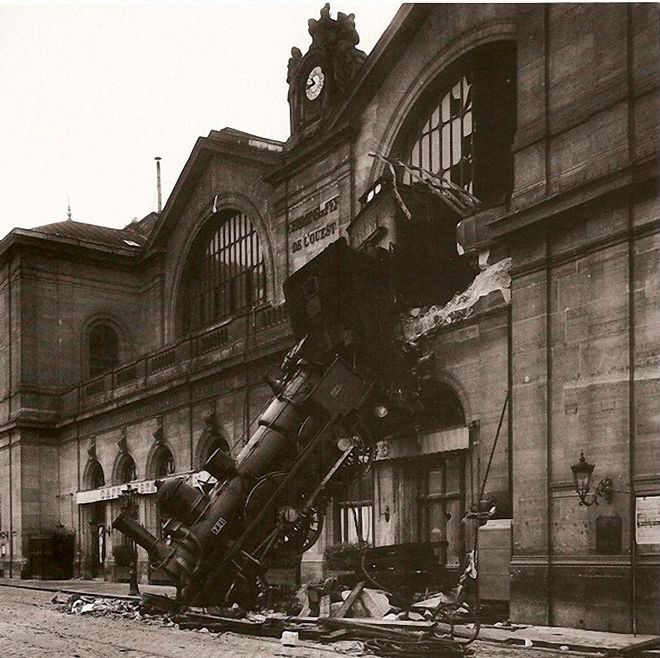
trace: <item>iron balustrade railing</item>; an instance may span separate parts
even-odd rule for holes
[[[85,397],[93,397],[97,396],[105,391],[105,377],[100,377],[87,384],[84,389]]]
[[[148,372],[151,374],[162,371],[175,365],[177,360],[176,357],[176,346],[165,351],[156,354],[148,358]]]
[[[137,380],[137,364],[132,364],[128,366],[115,371],[114,376],[114,386],[119,387],[124,386],[133,382]]]
[[[115,391],[122,389],[120,394],[124,395],[138,384],[142,386],[149,385],[151,376],[156,376],[155,381],[162,382],[168,370],[177,369],[171,376],[176,376],[181,365],[185,363],[195,365],[195,360],[200,359],[200,368],[215,353],[222,353],[222,358],[230,356],[231,352],[241,353],[245,347],[246,334],[251,334],[249,340],[257,345],[271,340],[270,329],[279,326],[288,321],[285,303],[283,303],[276,306],[267,306],[246,312],[220,325],[205,329],[156,351],[141,357],[132,363],[126,364],[90,381],[82,383],[62,394],[61,411],[63,415],[96,406],[112,399],[115,395]]]
[[[229,330],[227,325],[223,325],[212,329],[205,332],[201,335],[197,335],[194,340],[195,349],[193,355],[205,354],[222,348],[229,343]]]

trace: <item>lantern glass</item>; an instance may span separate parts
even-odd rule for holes
[[[594,468],[594,465],[586,462],[583,452],[581,454],[579,462],[571,466],[571,469],[573,473],[575,489],[581,500],[584,500],[590,489],[591,479]]]

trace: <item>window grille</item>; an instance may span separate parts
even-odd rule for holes
[[[394,149],[398,158],[408,165],[421,168],[464,189],[477,197],[483,203],[501,203],[513,190],[513,163],[512,148],[516,127],[516,50],[513,42],[497,42],[482,46],[468,53],[442,73],[440,78],[426,90],[408,120]],[[414,174],[402,168],[401,181],[407,185],[418,180]]]
[[[418,539],[422,542],[429,542],[443,545],[440,556],[445,564],[450,567],[458,567],[462,551],[461,521],[464,511],[464,488],[465,466],[462,451],[419,460],[418,529]]]
[[[448,88],[443,88],[434,107],[426,116],[418,135],[409,151],[407,163],[413,166],[420,167],[471,192],[473,191],[473,133],[472,88],[471,75],[463,74]],[[409,185],[413,182],[411,174],[405,171],[404,182]]]
[[[373,471],[369,470],[358,482],[350,482],[342,483],[340,490],[335,498],[337,524],[336,525],[335,539],[339,542],[357,543],[360,538],[373,544],[373,522],[374,492]]]
[[[265,300],[266,294],[265,266],[258,233],[245,214],[235,211],[228,211],[220,214],[219,221],[207,231],[192,253],[192,260],[188,265],[187,296],[185,300],[184,327],[187,331],[194,331],[213,324],[244,308]]]

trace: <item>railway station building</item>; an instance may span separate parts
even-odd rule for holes
[[[282,55],[282,75],[288,79],[291,133],[286,143],[226,128],[198,138],[164,208],[118,230],[70,220],[12,230],[0,243],[0,569],[9,577],[119,578],[116,547],[126,540],[111,525],[128,482],[139,491],[139,520],[156,536],[162,531],[154,499],[156,479],[197,473],[217,446],[237,454],[272,392],[264,381],[293,344],[282,288],[285,279],[340,237],[362,251],[388,250],[428,274],[400,284],[411,305],[401,311],[401,341],[419,350],[423,412],[416,434],[379,441],[368,474],[330,502],[319,541],[301,559],[302,580],[323,578],[331,548],[363,539],[374,545],[425,545],[448,578],[458,573],[465,550],[460,519],[483,490],[495,501],[495,513],[480,532],[481,597],[508,604],[512,621],[624,632],[660,633],[660,309],[660,253],[658,183],[658,88],[660,83],[658,5],[628,4],[405,4],[368,55],[359,49],[359,17],[323,8],[309,23],[311,45]],[[595,469],[582,505],[570,467],[579,466],[581,456]],[[71,546],[70,566],[53,572],[62,546]],[[141,553],[142,579],[160,579]]]

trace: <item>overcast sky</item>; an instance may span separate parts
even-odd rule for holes
[[[267,137],[286,140],[289,129],[286,72],[290,48],[296,44],[305,53],[311,41],[307,31],[307,18],[317,18],[324,1],[296,2],[163,1],[157,2],[0,2],[0,238],[15,226],[30,227],[65,219],[69,196],[74,220],[119,227],[156,209],[155,156],[162,156],[163,198],[165,202],[198,136],[228,126]],[[361,48],[369,53],[399,8],[399,3],[353,0],[331,3],[331,17],[338,11],[355,13]]]

